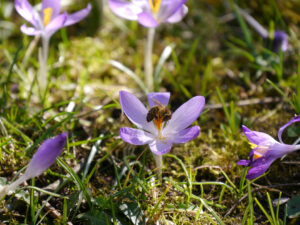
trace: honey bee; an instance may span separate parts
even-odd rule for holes
[[[148,112],[146,117],[147,121],[147,122],[151,122],[153,120],[157,121],[166,122],[171,119],[172,115],[172,113],[170,109],[169,108],[158,101],[154,99],[152,100],[157,104],[151,108]]]

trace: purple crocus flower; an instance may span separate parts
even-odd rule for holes
[[[51,138],[44,141],[33,156],[24,174],[19,178],[15,181],[9,185],[4,187],[0,192],[0,200],[8,191],[12,191],[13,190],[19,185],[25,181],[29,179],[40,175],[50,167],[56,160],[56,159],[61,153],[66,143],[67,137],[67,132],[55,136],[54,138]]]
[[[256,131],[252,131],[245,126],[243,128],[244,133],[250,142],[251,147],[253,148],[249,155],[250,160],[240,160],[237,164],[251,167],[248,172],[246,178],[249,179],[253,179],[263,174],[275,160],[287,154],[300,149],[300,145],[290,145],[283,143],[282,138],[282,134],[285,129],[292,124],[300,121],[300,116],[296,116],[291,120],[279,129],[278,136],[279,142],[277,141],[269,135],[265,133]]]
[[[271,37],[271,34],[260,24],[251,16],[245,11],[241,9],[239,9],[243,17],[259,34],[266,42],[267,47],[268,47],[277,53],[280,49],[283,51],[287,51],[288,47],[288,36],[286,33],[286,32],[280,30],[276,30],[273,37]]]
[[[21,31],[26,34],[34,36],[37,35],[41,35],[45,38],[49,38],[58,30],[63,27],[71,25],[78,22],[88,15],[91,9],[90,3],[86,8],[79,11],[70,15],[65,12],[60,14],[61,5],[60,7],[60,0],[42,0],[42,9],[40,13],[33,9],[33,7],[29,4],[27,0],[15,0],[15,7],[18,13],[26,20],[31,23],[33,27],[29,27],[25,24],[21,26]]]
[[[187,0],[132,0],[128,1],[124,0],[109,0],[109,5],[112,11],[117,15],[128,20],[136,20],[142,25],[146,27],[156,27],[162,23],[176,23],[182,20],[182,18],[188,13],[188,9],[185,4]]]
[[[122,109],[130,121],[136,125],[138,129],[126,127],[121,128],[119,132],[121,138],[126,142],[135,145],[143,145],[148,144],[152,152],[157,155],[161,155],[170,151],[173,143],[185,143],[197,137],[200,132],[200,126],[195,126],[189,127],[199,116],[204,107],[205,101],[204,97],[198,96],[192,98],[177,109],[172,115],[168,114],[168,119],[166,120],[164,116],[163,110],[152,110],[151,109],[159,107],[163,108],[167,106],[169,101],[170,96],[170,92],[163,92],[149,93],[147,96],[150,108],[149,112],[141,102],[141,101],[127,91],[120,91],[119,96]],[[149,115],[150,111],[152,112],[153,120],[149,119]]]

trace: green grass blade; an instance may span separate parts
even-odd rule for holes
[[[255,198],[254,199],[256,203],[262,211],[267,218],[271,225],[275,225],[273,222],[272,218],[271,217],[264,208],[258,200],[259,199]]]

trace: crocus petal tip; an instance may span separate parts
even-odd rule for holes
[[[246,132],[250,132],[251,130],[247,127],[244,125],[242,125],[243,132],[245,133]]]

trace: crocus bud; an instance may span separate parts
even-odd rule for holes
[[[66,143],[67,137],[67,132],[60,134],[53,138],[48,139],[43,142],[37,151],[33,156],[24,174],[14,182],[7,186],[3,187],[3,188],[0,192],[0,199],[9,191],[13,190],[19,185],[25,181],[29,179],[40,175],[50,167],[56,160],[56,159],[61,153]]]
[[[29,164],[24,175],[25,175],[27,179],[38,176],[48,169],[56,160],[57,157],[61,154],[62,150],[66,143],[67,136],[67,132],[61,134],[56,136],[56,137],[45,140],[34,155]]]

